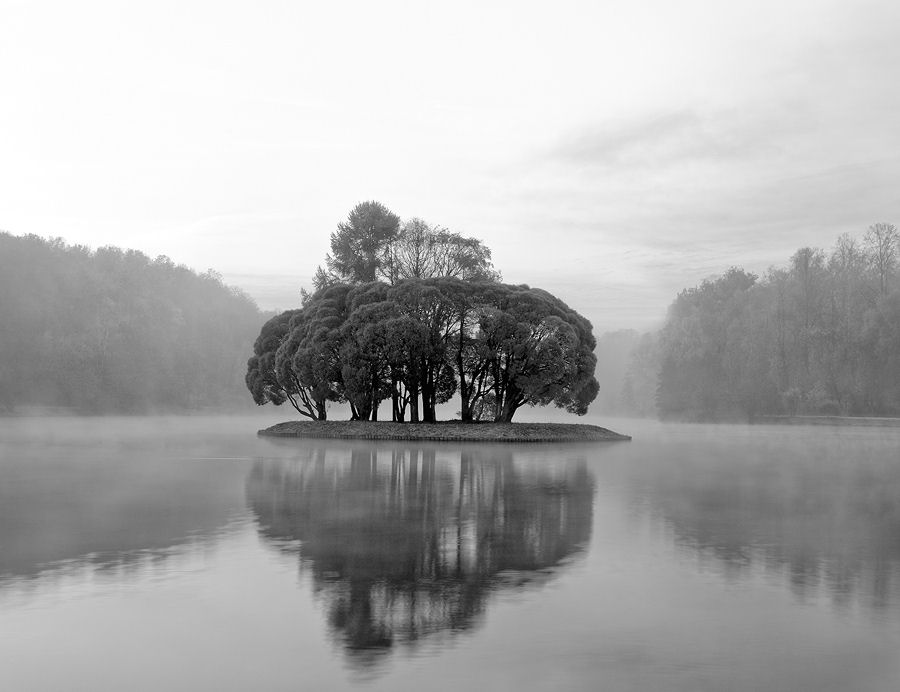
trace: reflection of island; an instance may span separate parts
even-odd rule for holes
[[[398,644],[412,644],[424,635],[468,629],[483,611],[488,595],[503,584],[524,582],[582,548],[590,537],[593,484],[584,461],[562,466],[521,464],[509,448],[397,447],[391,449],[320,444],[308,449],[308,457],[294,462],[258,461],[247,480],[248,499],[266,537],[280,544],[286,540],[301,541],[300,554],[326,604],[329,622],[348,652],[361,663],[371,661],[371,654]]]

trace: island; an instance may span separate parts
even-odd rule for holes
[[[492,422],[466,423],[451,421],[431,423],[409,423],[358,421],[286,421],[257,432],[261,436],[330,439],[350,439],[404,441],[500,442],[528,443],[553,442],[629,441],[633,438],[599,426],[586,424],[534,423],[496,423]]]
[[[272,316],[262,327],[247,364],[245,383],[257,405],[289,403],[304,420],[283,423],[261,431],[260,435],[375,440],[545,442],[631,439],[593,424],[512,423],[516,412],[527,406],[552,406],[583,417],[597,394],[595,342],[591,322],[552,293],[528,285],[503,283],[483,242],[413,218],[401,225],[399,217],[378,201],[359,203],[331,236],[331,252],[314,276],[314,293],[301,292],[301,306]],[[438,407],[454,399],[459,402],[458,420],[438,421]],[[330,421],[327,408],[336,402],[350,412],[349,422]]]

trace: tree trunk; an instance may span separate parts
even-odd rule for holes
[[[508,398],[504,401],[497,418],[495,422],[510,423],[514,415],[519,406],[512,399]]]
[[[434,422],[434,413],[433,409],[434,403],[434,379],[432,369],[427,361],[423,358],[421,362],[421,366],[420,371],[423,375],[421,383],[422,407],[422,418],[423,422]]]
[[[435,411],[435,389],[433,373],[430,368],[426,371],[426,375],[422,385],[422,404],[423,422],[432,423],[436,422]]]
[[[461,403],[461,407],[460,414],[462,422],[471,422],[473,417],[470,399],[470,389],[466,382],[464,367],[463,349],[464,347],[465,322],[465,315],[461,313],[460,320],[459,342],[457,352],[457,366],[459,377],[459,387]]]
[[[366,400],[356,407],[356,417],[354,420],[364,421],[368,421],[370,417],[371,411],[371,401],[370,397],[366,397]]]
[[[419,389],[419,383],[417,377],[414,375],[410,375],[407,385],[407,396],[409,400],[410,414],[410,422],[415,423],[420,422],[419,417],[419,407],[418,403]]]
[[[394,422],[398,422],[402,421],[402,415],[399,404],[400,395],[398,391],[399,383],[397,377],[392,374],[391,389],[391,398],[392,420]]]
[[[379,404],[378,393],[379,381],[377,373],[374,371],[370,371],[371,376],[369,397],[370,415],[370,421],[378,421],[378,412]]]
[[[496,405],[495,422],[499,422],[510,423],[515,412],[521,405],[521,392],[513,382],[507,381],[502,390],[502,396],[497,396]]]

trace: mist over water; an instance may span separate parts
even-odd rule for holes
[[[315,690],[602,690],[610,692],[882,692],[900,690],[900,242],[896,181],[900,178],[900,2],[817,2],[559,3],[424,7],[407,2],[237,5],[188,0],[161,11],[156,3],[117,3],[114,11],[92,12],[81,3],[11,1],[0,9],[0,82],[8,107],[0,109],[0,665],[0,691]],[[274,438],[256,432],[289,420],[270,434],[337,435],[341,440]],[[576,443],[500,443],[514,439],[582,439]]]
[[[3,689],[294,689],[300,683],[322,689],[455,689],[467,684],[489,688],[703,690],[740,689],[885,690],[900,681],[896,652],[900,643],[900,431],[892,429],[679,425],[620,420],[599,422],[636,437],[632,443],[557,445],[374,444],[256,438],[255,431],[278,419],[270,416],[217,418],[25,419],[0,421],[0,682]]]

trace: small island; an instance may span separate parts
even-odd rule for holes
[[[631,437],[598,426],[585,424],[530,423],[496,423],[492,422],[468,423],[453,421],[430,423],[408,423],[357,421],[289,421],[274,425],[257,433],[262,436],[337,439],[354,439],[400,441],[504,442],[522,443],[555,442],[628,441]]]
[[[262,326],[247,365],[245,382],[257,405],[289,403],[306,421],[285,422],[258,432],[270,436],[380,440],[545,442],[627,440],[632,438],[591,424],[513,423],[515,412],[526,406],[552,406],[583,416],[597,395],[595,341],[590,321],[553,294],[526,284],[505,284],[491,262],[491,251],[478,239],[465,237],[414,217],[405,223],[384,205],[371,201],[358,204],[331,235],[331,252],[314,276],[314,293],[301,293],[302,306],[275,315]],[[437,421],[438,407],[457,398],[459,420]],[[329,421],[328,405],[337,402],[349,409],[350,421]]]

